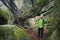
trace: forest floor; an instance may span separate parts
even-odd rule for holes
[[[48,30],[46,29],[44,29],[43,36],[44,34],[43,38],[37,37],[37,32],[36,32],[32,29],[27,29],[26,31],[30,37],[30,40],[46,40],[46,35],[48,32]]]

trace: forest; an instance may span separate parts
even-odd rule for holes
[[[60,24],[60,0],[0,0],[0,40],[59,40],[60,38],[60,33],[59,35],[60,31],[60,26],[59,28]],[[37,33],[38,30],[36,22],[37,18],[38,20],[41,14],[44,14],[43,18],[45,19],[46,23],[44,24],[43,37],[44,38],[41,38],[37,37],[37,35],[38,31]]]

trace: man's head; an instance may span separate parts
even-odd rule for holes
[[[41,13],[40,18],[43,18],[43,14],[42,15]]]

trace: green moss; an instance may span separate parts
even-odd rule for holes
[[[11,23],[11,21],[15,18],[12,17],[12,13],[10,11],[6,10],[1,10],[0,8],[0,15],[1,15],[9,22],[7,23]]]
[[[4,26],[0,26],[0,39],[3,40],[29,40],[29,37],[25,31],[18,27],[13,25],[2,25]]]

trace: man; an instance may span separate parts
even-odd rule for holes
[[[42,13],[40,17],[37,21],[38,31],[38,37],[43,37],[43,33],[44,25],[44,20],[43,15]]]

